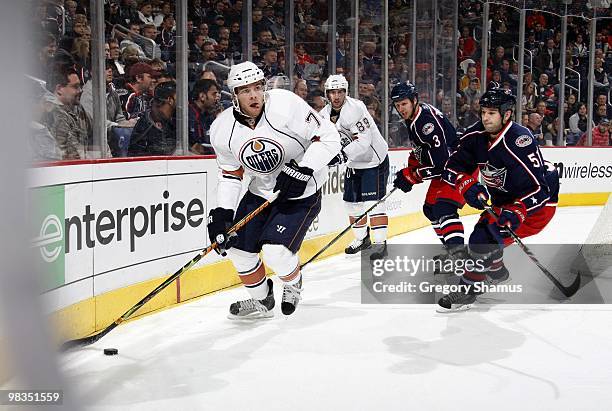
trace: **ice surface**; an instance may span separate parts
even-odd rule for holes
[[[434,306],[360,305],[359,260],[336,256],[305,268],[304,299],[293,316],[284,318],[277,304],[275,319],[253,323],[236,323],[225,318],[230,303],[247,295],[241,288],[219,293],[124,324],[92,346],[62,356],[62,366],[70,382],[93,409],[116,410],[305,410],[332,409],[479,410],[604,409],[612,398],[609,387],[612,380],[612,308],[606,305],[478,305],[470,311],[448,315],[435,313]],[[550,227],[526,243],[576,243],[586,239],[601,207],[560,208]],[[392,243],[437,241],[431,227],[392,239]],[[104,347],[118,347],[119,356],[103,356]],[[463,218],[469,233],[477,217]]]

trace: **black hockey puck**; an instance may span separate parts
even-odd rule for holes
[[[104,349],[104,354],[107,355],[111,356],[112,355],[117,355],[118,353],[118,349],[114,348],[108,348]]]

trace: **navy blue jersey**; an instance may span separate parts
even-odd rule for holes
[[[447,163],[443,179],[453,185],[459,174],[472,174],[478,167],[490,194],[492,203],[498,207],[519,200],[523,202],[528,212],[532,213],[545,205],[555,193],[551,193],[547,179],[548,171],[537,142],[530,131],[525,127],[513,122],[507,124],[497,138],[492,140],[480,121],[468,128],[460,140],[457,150],[453,152]]]
[[[450,154],[455,148],[457,144],[456,130],[447,118],[436,108],[426,103],[419,103],[417,112],[414,120],[408,125],[409,135],[413,148],[412,154],[421,165],[416,171],[423,180],[441,177],[443,171]]]

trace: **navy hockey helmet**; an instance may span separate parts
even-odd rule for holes
[[[418,92],[416,86],[409,81],[405,81],[398,84],[394,86],[391,92],[391,99],[393,103],[398,102],[407,99],[414,101],[415,98],[418,98]]]
[[[513,110],[514,106],[516,102],[516,97],[510,93],[510,91],[500,88],[491,88],[484,93],[480,98],[480,106],[488,108],[497,108],[502,116],[504,115],[507,110]]]

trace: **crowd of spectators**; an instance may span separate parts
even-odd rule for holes
[[[345,74],[381,129],[384,107],[383,90],[405,80],[413,80],[421,91],[421,99],[433,104],[445,114],[452,115],[453,101],[448,92],[455,68],[439,64],[436,76],[431,71],[430,59],[449,60],[447,54],[433,56],[427,45],[436,41],[439,52],[452,53],[452,20],[442,16],[437,23],[431,10],[420,11],[417,28],[412,28],[413,2],[408,0],[389,1],[389,78],[383,79],[382,6],[380,1],[366,0],[359,3],[358,44],[353,44],[350,0],[337,0],[337,30],[334,44],[329,41],[330,18],[328,2],[324,0],[295,0],[294,68],[287,70],[289,46],[285,34],[287,0],[254,0],[252,12],[252,44],[244,45],[243,0],[189,0],[187,21],[189,106],[189,151],[194,154],[213,154],[207,131],[217,114],[231,105],[230,93],[224,82],[230,65],[245,60],[248,45],[255,61],[269,79],[284,79],[274,83],[290,89],[319,111],[326,104],[323,83],[330,74]],[[612,27],[605,18],[598,24],[595,42],[595,99],[592,119],[587,118],[583,104],[587,104],[589,43],[588,20],[577,16],[568,17],[567,49],[561,53],[560,17],[546,12],[528,11],[525,46],[528,51],[522,85],[518,84],[519,67],[512,50],[518,39],[518,11],[509,5],[490,3],[491,37],[490,51],[483,57],[480,42],[482,30],[482,1],[460,0],[457,63],[456,123],[460,131],[478,119],[482,58],[487,57],[487,83],[494,80],[514,92],[521,86],[524,123],[535,132],[543,145],[584,144],[584,132],[590,127],[598,133],[597,143],[604,140],[601,134],[612,119],[612,107],[609,102],[612,60]],[[147,134],[175,134],[175,98],[167,91],[156,96],[157,85],[175,81],[176,55],[175,1],[147,0],[105,0],[105,69],[108,145],[113,156],[135,155],[171,155],[177,147],[177,137],[152,138],[147,144]],[[44,102],[37,105],[32,135],[46,136],[44,154],[36,153],[36,160],[79,159],[100,148],[94,147],[92,138],[93,98],[91,75],[91,39],[89,0],[33,0],[34,43],[37,63],[29,74],[44,83],[44,93],[37,88],[32,95]],[[563,142],[557,139],[560,88],[559,68],[561,56],[567,56],[566,91]],[[406,131],[391,108],[388,113],[390,146],[406,145]],[[418,52],[417,62],[412,62],[411,44],[415,32]],[[335,72],[331,73],[329,55],[336,56]],[[439,24],[438,37],[433,39],[433,24]],[[358,54],[357,65],[351,58],[356,45]]]
[[[490,52],[486,54],[487,62],[486,82],[495,81],[516,94],[519,86],[522,92],[521,109],[524,114],[522,121],[534,133],[541,145],[583,145],[586,141],[585,134],[590,127],[594,134],[593,145],[612,145],[608,128],[612,113],[610,109],[610,82],[612,78],[612,26],[609,19],[600,19],[596,25],[594,83],[594,101],[588,102],[588,72],[590,52],[589,30],[592,13],[586,6],[586,2],[575,2],[575,7],[569,9],[565,50],[561,50],[561,9],[559,5],[538,4],[533,7],[540,10],[528,10],[525,31],[525,64],[523,68],[523,83],[518,85],[519,64],[515,47],[519,42],[520,15],[516,6],[524,7],[523,2],[503,1],[507,4],[490,3]],[[459,63],[456,107],[458,128],[464,128],[470,125],[474,119],[472,102],[480,97],[480,82],[483,58],[480,43],[482,32],[482,2],[471,0],[462,0],[459,5],[459,32],[457,59]],[[565,101],[559,102],[561,88],[560,67],[562,57],[566,63],[565,84]],[[560,107],[564,107],[563,130],[563,140],[558,139]],[[593,104],[593,118],[588,120],[587,111],[588,104]],[[597,16],[604,17],[609,15],[609,9],[599,9]]]

